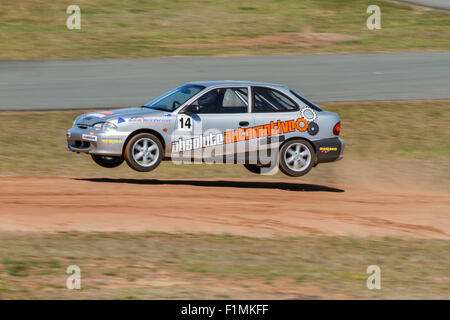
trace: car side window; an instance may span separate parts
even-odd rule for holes
[[[298,105],[289,98],[280,92],[275,90],[263,87],[253,87],[253,93],[254,101],[253,112],[284,112],[295,111],[299,110]]]
[[[218,89],[214,89],[208,92],[203,95],[192,104],[198,106],[198,114],[210,114],[233,113],[248,113],[248,88],[220,88]]]

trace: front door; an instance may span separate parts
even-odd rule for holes
[[[246,142],[244,130],[254,125],[254,120],[252,116],[249,112],[249,87],[225,87],[213,89],[204,94],[192,104],[181,111],[178,117],[178,129],[189,131],[192,138],[187,140],[184,147],[185,153],[191,151],[191,158],[214,162],[236,162],[235,154],[245,154],[248,150],[248,145]]]

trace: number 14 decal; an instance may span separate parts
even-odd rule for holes
[[[180,115],[178,118],[178,130],[191,131],[192,131],[192,119],[190,116],[184,115]]]

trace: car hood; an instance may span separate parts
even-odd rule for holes
[[[77,117],[76,122],[77,124],[81,124],[91,126],[97,123],[102,122],[110,121],[115,122],[119,122],[124,119],[129,117],[138,116],[153,117],[157,118],[171,115],[171,113],[166,111],[162,111],[149,108],[139,107],[137,108],[128,108],[109,110],[96,111],[83,114]]]

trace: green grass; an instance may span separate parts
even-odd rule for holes
[[[227,235],[147,233],[136,234],[120,233],[92,233],[62,232],[55,234],[33,234],[25,233],[0,235],[0,297],[8,299],[44,298],[57,299],[114,298],[126,299],[137,298],[226,298],[237,299],[247,296],[263,295],[268,298],[297,298],[302,294],[314,298],[339,297],[390,299],[395,298],[449,298],[448,274],[449,262],[446,255],[450,249],[450,241],[440,240],[378,238],[368,239],[348,237],[310,236],[290,238],[252,238]],[[71,291],[66,289],[66,268],[73,263],[81,268],[82,291]],[[375,264],[381,268],[382,290],[372,292],[366,288],[366,267]],[[310,293],[312,286],[318,289]],[[13,255],[14,261],[8,260]]]
[[[11,260],[5,259],[2,263],[7,274],[11,275],[12,276],[25,276],[27,275],[27,271],[29,267],[27,262],[21,261]]]
[[[306,178],[310,181],[329,183],[346,183],[357,182],[363,175],[372,174],[378,179],[388,183],[404,182],[426,184],[437,187],[450,188],[450,131],[447,126],[450,121],[450,101],[403,101],[399,102],[331,103],[323,105],[325,109],[339,113],[342,120],[342,137],[346,142],[345,157],[343,161],[329,164],[322,164],[313,169]],[[132,170],[125,164],[117,168],[108,169],[97,166],[88,155],[72,153],[66,150],[65,131],[72,126],[73,119],[83,111],[62,111],[60,112],[16,112],[0,113],[2,128],[0,132],[0,175],[52,175],[145,178],[215,178],[224,177],[255,178],[256,176],[248,172],[241,165],[196,165],[194,171],[192,165],[177,165],[164,161],[158,169],[149,173],[139,173]],[[280,172],[277,178],[286,178]]]
[[[79,0],[75,2],[81,9],[82,30],[67,30],[65,25],[67,17],[66,8],[71,2],[27,0],[20,1],[4,0],[0,5],[0,59],[60,59],[142,57],[253,54],[359,52],[445,50],[450,50],[450,13],[396,4],[390,1],[376,1],[381,9],[382,29],[371,31],[366,28],[367,8],[374,1],[366,0],[251,0],[245,2],[234,0],[224,1],[202,0],[156,0],[152,1],[128,0],[108,2],[97,0]],[[280,44],[269,42],[258,42],[249,46],[235,43],[264,36],[299,32],[308,34],[315,33],[330,33],[353,36],[352,39],[334,42],[315,42],[305,45],[305,41],[292,41]],[[188,45],[188,47],[177,47],[172,45]]]
[[[349,103],[332,104],[323,106],[326,110],[339,113],[342,119],[343,129],[343,137],[347,139],[348,152],[350,156],[356,155],[378,159],[382,159],[386,157],[406,156],[415,157],[450,157],[450,130],[447,125],[450,120],[450,101],[403,101],[401,102],[383,102]]]

